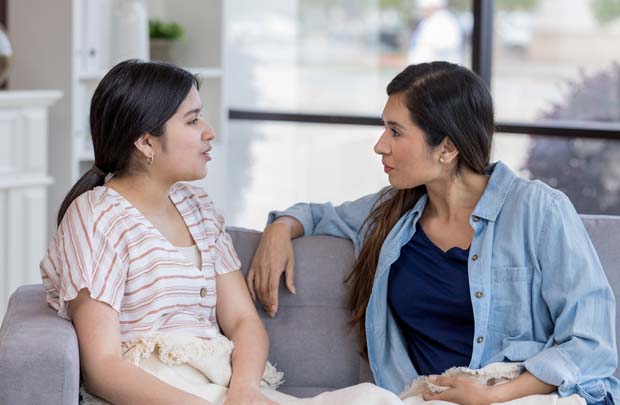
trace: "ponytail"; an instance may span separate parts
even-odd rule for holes
[[[58,214],[57,221],[57,226],[59,226],[68,208],[75,199],[82,194],[90,190],[105,183],[106,174],[95,165],[93,165],[73,186],[61,204]]]

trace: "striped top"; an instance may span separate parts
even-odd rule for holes
[[[64,318],[71,319],[67,302],[75,299],[81,289],[88,288],[91,298],[108,304],[119,313],[121,340],[127,341],[148,333],[172,331],[185,333],[204,338],[211,338],[220,334],[216,316],[216,285],[215,276],[238,270],[240,263],[230,238],[224,229],[224,221],[203,189],[183,183],[176,183],[168,195],[182,216],[200,252],[202,264],[200,270],[160,233],[139,210],[115,190],[105,186],[97,187],[81,195],[71,204],[55,234],[46,255],[40,263],[43,284],[47,292],[47,302]]]

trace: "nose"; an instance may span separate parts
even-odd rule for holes
[[[390,151],[389,146],[386,141],[385,138],[388,130],[384,130],[374,147],[374,152],[380,155],[388,155]]]
[[[204,127],[202,133],[202,139],[209,141],[213,140],[216,136],[215,132],[210,126],[208,123],[204,122]]]

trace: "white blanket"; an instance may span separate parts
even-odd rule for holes
[[[155,334],[123,344],[123,357],[160,379],[180,389],[205,399],[215,404],[222,404],[226,398],[227,388],[232,374],[231,365],[232,342],[224,337],[208,340],[204,340],[187,335]],[[399,397],[391,392],[369,383],[360,384],[342,389],[323,393],[315,397],[299,399],[275,390],[283,381],[283,374],[268,363],[266,367],[261,385],[261,391],[273,401],[287,405],[338,405],[342,404],[359,405],[444,405],[450,403],[443,401],[424,401],[421,395],[426,390],[437,392],[446,389],[432,384],[423,376],[413,381],[411,386]],[[486,384],[502,383],[516,378],[523,370],[519,363],[495,363],[479,370],[471,370],[463,367],[450,369],[443,374],[467,376]],[[585,405],[585,401],[577,395],[559,399],[557,395],[534,395],[505,403],[512,405]],[[89,394],[82,388],[81,392],[86,405],[102,405],[106,402]]]

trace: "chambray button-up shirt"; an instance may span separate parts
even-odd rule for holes
[[[594,248],[578,215],[566,195],[542,183],[519,178],[503,163],[499,162],[486,169],[491,178],[470,219],[474,234],[470,249],[468,275],[475,323],[473,349],[469,367],[476,369],[497,361],[523,362],[526,369],[540,380],[557,386],[561,397],[577,393],[590,402],[601,400],[609,391],[615,400],[620,400],[619,382],[613,375],[617,365],[615,334],[615,299]],[[426,194],[400,219],[389,233],[381,249],[371,295],[366,313],[366,329],[370,365],[378,385],[398,394],[418,375],[408,356],[403,338],[388,305],[387,290],[390,267],[399,256],[401,249],[413,236],[416,224],[427,202]],[[293,216],[303,224],[305,235],[324,234],[352,239],[357,255],[363,245],[365,233],[360,228],[379,197],[377,193],[335,207],[331,204],[297,204],[283,212],[271,212],[269,222],[282,215]]]

